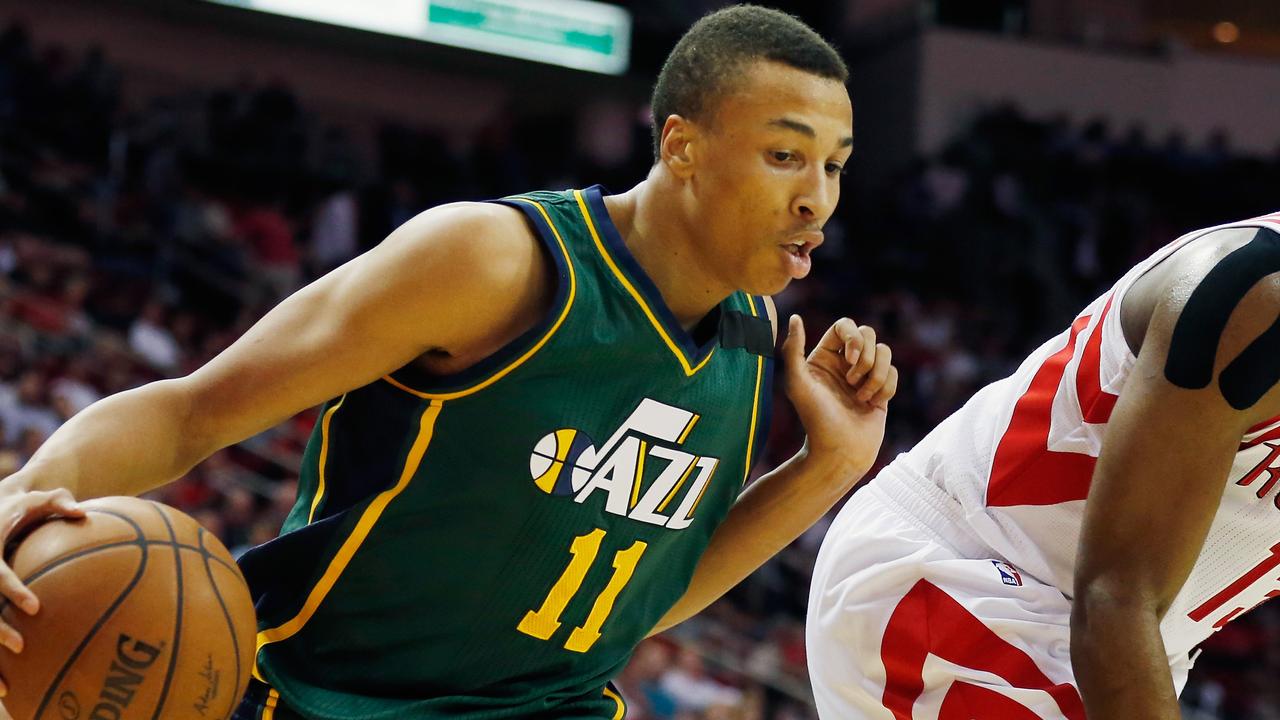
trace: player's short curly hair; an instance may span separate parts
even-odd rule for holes
[[[743,4],[729,7],[707,15],[696,22],[677,43],[666,60],[656,82],[651,101],[655,160],[660,156],[661,132],[666,119],[673,114],[696,120],[703,119],[725,92],[732,90],[744,64],[759,59],[775,61],[822,77],[847,82],[848,69],[834,48],[802,21],[792,15],[756,5]]]

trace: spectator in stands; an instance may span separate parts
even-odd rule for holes
[[[277,193],[264,202],[255,201],[239,213],[236,223],[237,233],[246,240],[253,253],[258,277],[265,294],[264,301],[273,304],[299,287],[302,279],[301,266],[301,255],[296,243],[292,224],[285,215],[282,200]]]
[[[45,381],[41,373],[35,370],[26,370],[18,379],[12,399],[9,403],[0,406],[0,418],[6,430],[6,443],[20,450],[32,443],[34,437],[42,440],[50,435],[59,426],[60,422],[56,414],[49,408]]]
[[[129,347],[140,357],[152,367],[165,374],[173,374],[182,361],[182,352],[176,340],[166,325],[166,308],[160,301],[152,300],[144,305],[141,313],[130,328],[128,337]]]
[[[702,655],[693,648],[685,647],[678,651],[676,657],[676,665],[665,673],[660,680],[660,686],[675,702],[676,708],[680,711],[692,711],[699,712],[718,707],[732,708],[738,705],[744,696],[741,691],[717,681],[707,674]]]
[[[335,185],[327,195],[321,200],[314,213],[309,244],[309,261],[313,277],[321,275],[355,256],[358,250],[358,229],[359,223],[357,199],[353,188],[345,185]]]

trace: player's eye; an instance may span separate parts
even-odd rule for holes
[[[828,163],[826,167],[827,174],[836,175],[840,175],[842,176],[847,174],[847,168],[841,164],[835,163]]]
[[[773,160],[780,163],[783,163],[791,161],[795,159],[795,154],[788,151],[770,151],[770,155]]]

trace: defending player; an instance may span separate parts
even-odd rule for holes
[[[0,483],[0,528],[55,510],[72,513],[69,497],[138,493],[178,477],[208,454],[328,399],[306,454],[299,499],[280,538],[248,553],[242,563],[255,595],[260,622],[255,687],[240,713],[244,718],[619,718],[625,709],[607,683],[643,637],[692,615],[731,587],[820,517],[874,461],[896,379],[888,350],[870,330],[843,319],[829,330],[806,361],[800,319],[792,317],[785,345],[787,391],[810,434],[803,452],[738,496],[766,429],[774,329],[768,295],[805,275],[835,203],[853,139],[845,67],[834,50],[801,22],[775,11],[743,5],[703,18],[674,49],[654,90],[656,162],[646,180],[620,196],[598,190],[529,193],[494,204],[457,204],[427,211],[398,229],[380,246],[289,297],[225,352],[189,377],[155,383],[102,401],[66,423],[22,472]],[[5,568],[0,590],[29,609],[34,600]],[[6,626],[0,640],[19,642]]]
[[[1010,377],[986,387],[909,452],[899,457],[843,508],[818,556],[808,620],[809,660],[821,715],[839,720],[933,718],[1116,720],[1177,720],[1177,699],[1199,643],[1227,622],[1280,591],[1280,328],[1280,214],[1187,234],[1137,266],[1080,314],[1070,328],[1041,347]]]

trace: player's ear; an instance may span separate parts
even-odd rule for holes
[[[679,115],[673,115],[667,117],[662,130],[660,142],[660,159],[677,177],[686,178],[692,174],[694,157],[694,143],[697,133],[697,128],[692,122]]]

